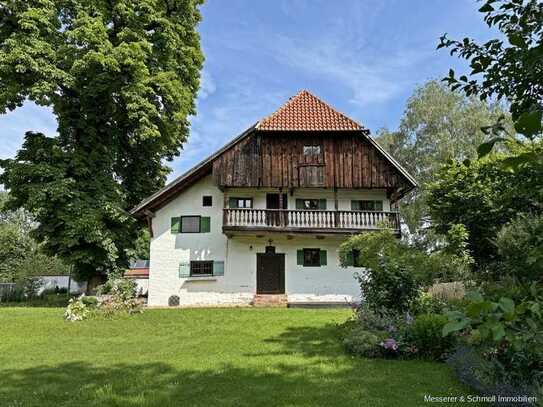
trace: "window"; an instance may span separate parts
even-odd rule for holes
[[[190,276],[212,276],[213,274],[213,261],[191,261],[190,264]]]
[[[179,278],[201,277],[218,276],[224,276],[224,261],[199,261],[181,262],[179,265]]]
[[[318,209],[325,210],[326,210],[326,199],[296,199],[296,209],[309,210],[313,209],[314,210]]]
[[[229,201],[229,207],[232,208],[252,208],[253,206],[253,199],[251,198],[230,198]]]
[[[351,210],[372,211],[383,211],[383,201],[381,200],[354,200],[352,201],[351,202]]]
[[[182,216],[180,217],[175,217],[171,218],[171,234],[184,233],[210,233],[210,217],[198,216]]]
[[[207,207],[211,207],[212,205],[212,196],[203,196],[202,201],[202,206]]]
[[[321,147],[318,145],[308,145],[303,147],[303,153],[305,156],[320,155],[321,153]]]
[[[306,267],[318,267],[323,266],[327,264],[327,253],[325,250],[321,250],[317,248],[305,248],[297,251],[297,264]]]
[[[181,233],[199,233],[200,231],[200,216],[185,216],[181,217]]]

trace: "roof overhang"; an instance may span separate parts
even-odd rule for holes
[[[131,214],[140,217],[148,216],[147,214],[162,206],[174,198],[183,190],[206,175],[210,174],[212,170],[212,164],[214,159],[233,146],[250,135],[257,124],[254,124],[242,133],[213,154],[206,158],[165,186],[144,200],[130,211]]]

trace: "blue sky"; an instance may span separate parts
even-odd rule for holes
[[[463,70],[465,65],[445,51],[435,51],[439,36],[446,32],[453,38],[474,37],[480,41],[493,36],[477,10],[482,4],[473,0],[252,0],[209,0],[202,8],[203,20],[199,28],[206,60],[203,72],[203,80],[197,104],[198,113],[192,120],[191,135],[180,156],[170,164],[173,169],[170,179],[185,171],[223,145],[262,117],[272,112],[301,89],[306,89],[370,129],[374,135],[381,127],[394,128],[398,125],[407,99],[416,87],[433,78],[441,78],[452,68]],[[56,122],[50,110],[28,103],[16,111],[0,116],[0,130],[3,141],[0,145],[0,158],[12,157],[21,144],[25,130],[35,130],[53,136],[56,131]]]

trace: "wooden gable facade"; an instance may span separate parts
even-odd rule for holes
[[[240,187],[265,188],[307,188],[318,187],[323,188],[386,189],[392,193],[412,188],[412,184],[368,138],[363,130],[353,131],[324,131],[320,132],[264,131],[255,129],[252,133],[217,157],[213,163],[213,176],[218,186],[222,188]]]

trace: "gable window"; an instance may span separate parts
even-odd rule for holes
[[[296,209],[307,210],[326,210],[326,199],[296,199]]]
[[[202,201],[202,206],[207,207],[211,207],[212,205],[212,196],[203,196]]]
[[[213,266],[214,262],[212,261],[191,261],[190,264],[190,276],[212,276],[213,274]]]
[[[317,155],[317,156],[321,154],[321,147],[318,145],[307,145],[303,147],[303,152],[304,156],[313,156]]]
[[[327,265],[327,252],[318,248],[305,248],[297,251],[297,264],[306,267],[318,267],[322,266]]]
[[[253,199],[251,198],[229,198],[229,207],[232,208],[252,208],[253,206]]]
[[[383,201],[381,200],[352,200],[351,203],[351,210],[356,211],[358,210],[363,211],[383,211]]]

